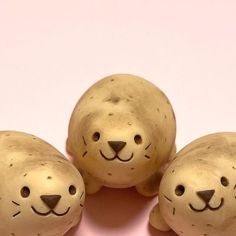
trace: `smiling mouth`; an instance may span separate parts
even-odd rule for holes
[[[46,216],[50,214],[53,214],[57,216],[63,216],[67,214],[70,210],[70,207],[68,207],[68,209],[63,213],[57,213],[53,210],[49,210],[48,212],[44,213],[42,213],[38,211],[32,206],[33,207],[31,207],[33,211],[37,214],[41,216]]]
[[[196,212],[202,212],[208,209],[214,211],[218,210],[219,209],[223,206],[224,202],[224,200],[225,199],[221,198],[221,202],[220,202],[219,206],[214,208],[215,207],[212,207],[207,203],[204,208],[200,209],[197,209],[193,207],[191,203],[189,205],[192,210]]]
[[[123,162],[127,162],[131,160],[133,158],[134,154],[133,152],[130,157],[127,159],[122,159],[116,154],[114,157],[110,158],[106,157],[102,152],[103,151],[99,150],[100,151],[100,155],[106,160],[111,161],[117,159]]]

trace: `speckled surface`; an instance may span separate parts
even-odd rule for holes
[[[0,1],[0,130],[8,129],[19,130],[35,134],[53,145],[65,155],[65,143],[69,118],[76,102],[86,89],[102,77],[116,73],[129,73],[139,75],[153,82],[165,92],[170,100],[176,113],[177,125],[177,144],[178,150],[192,140],[205,134],[220,131],[236,131],[235,97],[236,77],[236,13],[236,1],[224,1],[193,1],[185,0],[181,1],[137,0],[122,1],[108,0],[48,1],[12,0],[14,1]],[[158,232],[148,226],[147,221],[148,212],[156,202],[155,198],[151,199],[140,196],[134,190],[104,189],[95,195],[87,197],[80,227],[70,232],[67,236],[148,236],[173,235]]]

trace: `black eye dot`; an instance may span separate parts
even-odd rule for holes
[[[26,186],[24,186],[21,190],[21,195],[23,198],[27,198],[30,194],[30,189]]]
[[[135,135],[134,140],[136,144],[141,144],[142,142],[142,137],[139,135]]]
[[[178,196],[182,196],[183,195],[185,191],[185,187],[182,185],[178,185],[175,189],[175,194]]]
[[[76,187],[74,185],[70,185],[69,189],[69,193],[72,195],[75,195],[76,193]]]
[[[227,186],[229,185],[229,182],[227,178],[223,176],[221,178],[221,184],[226,187]]]
[[[95,132],[92,137],[93,141],[95,141],[95,142],[99,140],[100,138],[100,133],[99,132]]]

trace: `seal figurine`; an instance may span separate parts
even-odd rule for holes
[[[92,194],[96,192],[103,186],[114,188],[125,188],[135,186],[138,192],[145,196],[151,196],[156,194],[158,190],[155,184],[160,175],[158,171],[160,167],[175,151],[176,124],[175,117],[170,101],[162,91],[150,82],[140,77],[128,74],[114,74],[99,81],[89,88],[77,103],[71,116],[68,133],[67,146],[67,150],[70,155],[74,157],[76,165],[83,176],[86,188],[86,193]]]
[[[79,222],[84,200],[84,184],[81,175],[71,162],[64,158],[62,154],[49,144],[35,136],[21,132],[11,131],[0,131],[0,235],[5,236],[63,236],[68,230]]]
[[[185,236],[234,236],[236,231],[236,133],[230,132],[222,132],[208,135],[200,138],[191,143],[178,152],[174,159],[167,169],[160,183],[159,196],[159,203],[155,206],[150,214],[150,223],[156,228],[162,231],[166,231],[173,229],[178,235]]]

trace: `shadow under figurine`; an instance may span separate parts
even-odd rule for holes
[[[159,168],[175,151],[176,124],[175,117],[172,107],[168,99],[162,91],[154,85],[141,77],[127,74],[116,74],[107,77],[99,81],[89,88],[81,98],[75,107],[70,120],[67,143],[67,150],[74,158],[75,163],[83,176],[87,193],[91,194],[96,192],[103,186],[114,188],[125,188],[135,186],[137,191],[144,196],[152,196],[157,194],[158,189],[156,183],[160,177]]]
[[[174,160],[167,169],[161,181],[159,192],[159,203],[153,209],[150,215],[150,224],[161,231],[166,231],[173,229],[178,235],[185,236],[234,236],[236,232],[236,133],[229,133],[218,133],[205,136],[194,141],[178,152]]]
[[[62,236],[72,227],[76,225],[80,220],[84,199],[84,184],[81,176],[78,171],[62,154],[49,144],[35,136],[21,132],[9,131],[1,131],[0,134],[0,224],[0,235],[5,236]]]

